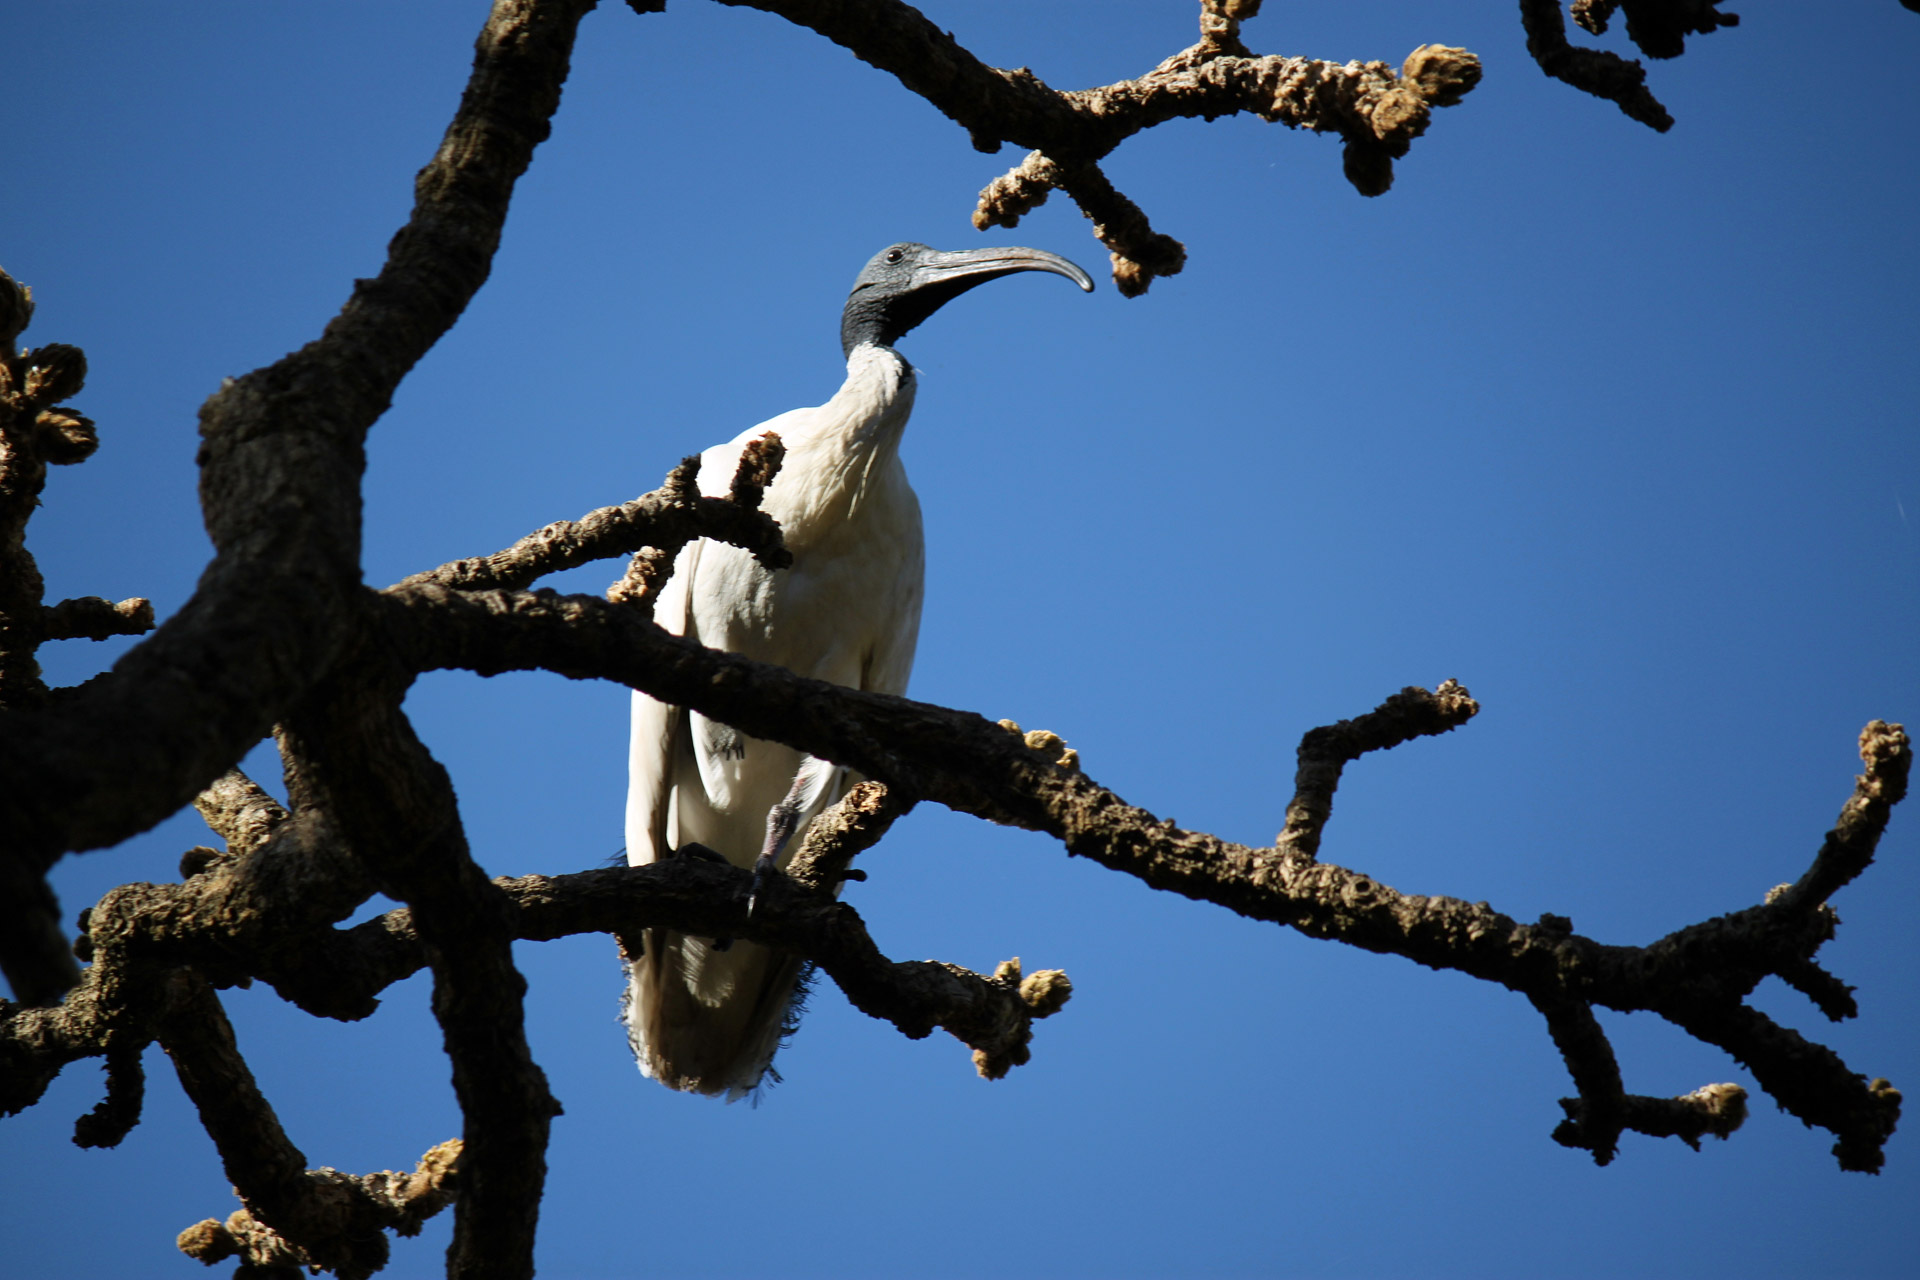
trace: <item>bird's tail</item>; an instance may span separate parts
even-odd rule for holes
[[[803,962],[798,958],[742,941],[716,952],[708,941],[656,928],[642,931],[640,955],[627,957],[622,1013],[630,1043],[642,1073],[672,1088],[735,1100],[756,1093],[784,1036],[792,1031],[790,1015]]]

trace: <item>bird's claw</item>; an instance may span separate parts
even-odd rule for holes
[[[756,860],[753,870],[753,876],[747,899],[746,910],[749,919],[753,918],[757,903],[771,882],[771,877],[778,873],[774,855],[770,853],[762,853]]]

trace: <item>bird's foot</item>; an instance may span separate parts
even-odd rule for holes
[[[764,846],[754,864],[753,878],[747,900],[747,914],[751,920],[756,905],[771,882],[771,877],[779,873],[778,858],[796,831],[810,791],[828,765],[809,756],[797,773],[788,795],[769,810]]]
[[[753,917],[756,905],[772,882],[772,878],[780,873],[776,864],[777,850],[769,850],[762,853],[756,860],[753,870],[753,877],[747,900],[747,913],[749,920]]]

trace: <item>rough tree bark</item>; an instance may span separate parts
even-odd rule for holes
[[[1027,1061],[1033,1021],[1061,1010],[1072,989],[1064,973],[889,961],[833,889],[896,818],[923,800],[1055,837],[1071,854],[1241,915],[1510,987],[1538,1008],[1575,1084],[1555,1139],[1607,1164],[1626,1130],[1689,1141],[1732,1133],[1745,1117],[1745,1092],[1719,1083],[1673,1099],[1630,1095],[1594,1010],[1648,1010],[1742,1062],[1783,1109],[1831,1132],[1842,1169],[1877,1170],[1901,1096],[1746,1003],[1762,978],[1777,975],[1834,1020],[1855,1015],[1849,989],[1814,959],[1837,924],[1827,899],[1865,871],[1909,776],[1912,749],[1901,727],[1874,721],[1860,735],[1864,771],[1802,876],[1756,904],[1641,947],[1603,945],[1554,914],[1524,924],[1479,903],[1406,894],[1318,857],[1342,770],[1366,753],[1463,727],[1479,707],[1457,683],[1399,692],[1365,715],[1306,733],[1285,826],[1271,846],[1251,849],[1163,821],[1096,783],[1057,737],[927,704],[835,688],[688,643],[653,625],[649,602],[685,541],[718,537],[782,565],[779,529],[756,508],[780,461],[777,439],[749,455],[727,501],[699,497],[691,458],[656,492],[374,591],[361,581],[359,484],[366,435],[411,367],[447,331],[485,280],[513,193],[558,104],[577,27],[593,0],[498,0],[478,41],[471,81],[386,261],[309,346],[216,392],[201,411],[201,499],[216,553],[191,601],[157,628],[146,601],[44,600],[25,534],[49,466],[81,462],[96,444],[93,424],[65,405],[86,379],[80,350],[57,343],[19,352],[32,296],[0,276],[0,851],[0,958],[19,1003],[0,1003],[0,1112],[31,1106],[66,1063],[104,1057],[108,1095],[75,1131],[82,1144],[113,1146],[139,1121],[142,1048],[160,1043],[218,1148],[243,1209],[185,1230],[179,1247],[207,1262],[235,1256],[261,1276],[309,1265],[361,1277],[385,1264],[388,1228],[406,1235],[447,1202],[457,1205],[450,1275],[530,1275],[552,1098],[527,1046],[511,941],[658,927],[782,946],[813,961],[863,1010],[916,1038],[947,1029],[991,1078]],[[858,769],[869,777],[812,829],[791,874],[745,914],[746,872],[698,860],[489,881],[469,854],[450,782],[399,708],[415,677],[442,668],[544,671],[623,684]],[[1252,54],[1240,33],[1259,0],[1203,0],[1199,40],[1138,78],[1071,93],[980,61],[899,0],[722,0],[773,12],[847,47],[955,120],[984,152],[1010,141],[1031,153],[979,195],[976,226],[1009,226],[1057,189],[1090,217],[1125,294],[1179,271],[1186,253],[1103,175],[1100,162],[1135,133],[1174,119],[1239,113],[1340,136],[1355,189],[1378,196],[1436,108],[1460,104],[1481,75],[1472,53],[1426,44],[1393,67]],[[256,978],[316,1017],[364,1018],[387,985],[427,967],[465,1127],[411,1172],[353,1176],[307,1166],[237,1050],[218,990]],[[43,874],[59,857],[123,841],[193,802],[225,847],[188,850],[178,883],[124,885],[87,911],[75,967]],[[1530,50],[1543,70],[1662,130],[1671,124],[1636,63],[1569,45],[1558,4],[1521,0]],[[1653,58],[1679,55],[1685,37],[1735,23],[1708,0],[1579,0],[1573,18],[1594,33],[1624,8],[1630,38]],[[113,671],[74,689],[47,689],[33,655],[48,639],[150,632]],[[623,554],[632,564],[606,600],[533,589],[548,573]],[[291,803],[285,808],[233,768],[271,730],[285,763]],[[377,891],[407,905],[349,930],[335,927]]]

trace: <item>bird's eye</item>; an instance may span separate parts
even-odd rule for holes
[[[884,259],[890,264],[897,264],[903,259],[904,255],[902,250],[896,248],[888,251]]]

